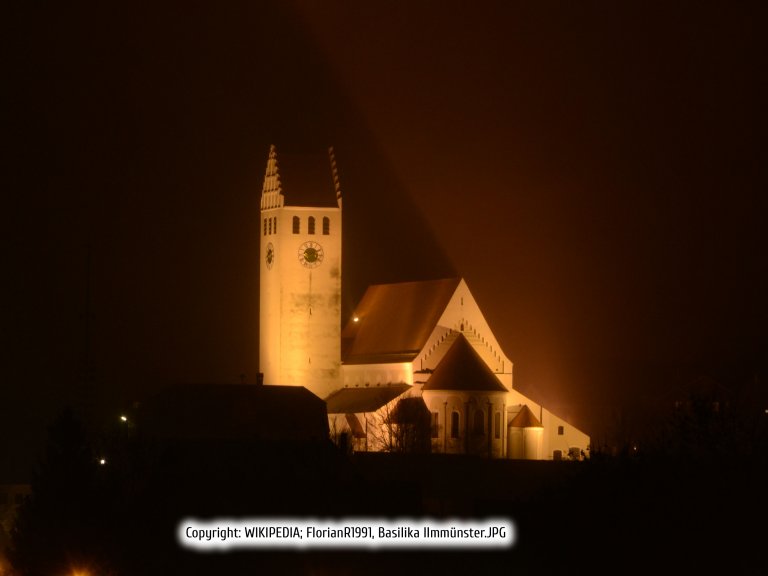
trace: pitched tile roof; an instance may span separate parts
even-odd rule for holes
[[[213,384],[188,384],[169,387],[142,403],[139,412],[139,424],[149,434],[162,438],[193,439],[264,440],[321,440],[328,437],[328,426],[324,402],[306,389],[298,386],[281,386]]]
[[[426,390],[498,391],[506,393],[507,390],[463,335],[459,335],[422,389]]]
[[[343,388],[336,391],[326,398],[327,414],[339,414],[373,412],[377,410],[410,388],[408,384],[403,383],[391,384],[392,385],[356,388]]]
[[[542,427],[541,423],[536,417],[527,405],[523,405],[521,409],[513,419],[508,424],[509,427],[518,427],[522,428],[529,427]]]
[[[354,314],[360,321],[350,321],[342,332],[342,359],[345,364],[356,364],[412,361],[424,346],[460,282],[458,278],[438,280],[375,285],[368,288]]]

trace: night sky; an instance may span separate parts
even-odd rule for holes
[[[0,468],[20,475],[34,460],[48,424],[65,403],[80,405],[108,417],[167,383],[255,381],[258,370],[258,201],[270,143],[287,152],[321,152],[334,145],[344,197],[344,309],[348,315],[367,284],[462,275],[514,366],[516,387],[598,438],[609,433],[617,413],[704,376],[733,382],[756,377],[765,384],[767,282],[764,136],[765,66],[760,3],[577,3],[332,1],[328,2],[134,3],[17,2],[3,10],[2,293],[0,419]]]

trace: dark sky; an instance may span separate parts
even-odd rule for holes
[[[106,416],[165,383],[254,381],[258,366],[258,201],[269,143],[287,152],[321,151],[334,144],[345,198],[344,309],[350,310],[368,283],[463,275],[515,368],[515,385],[597,436],[609,427],[611,406],[630,406],[702,375],[737,379],[766,373],[766,220],[763,106],[766,98],[760,3],[576,3],[331,1],[256,3],[17,3],[5,9],[3,41],[3,255],[0,417],[0,467],[30,460],[52,416],[64,403],[88,401]]]

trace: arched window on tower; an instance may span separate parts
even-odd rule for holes
[[[276,234],[277,234],[277,219],[275,216],[273,219],[273,233]]]
[[[451,415],[451,438],[459,438],[459,414],[457,411],[453,411]]]
[[[315,218],[311,216],[308,219],[308,234],[315,234]]]
[[[327,217],[323,217],[322,232],[323,235],[329,235],[330,231],[330,219]]]
[[[273,221],[272,218],[269,218],[268,221],[268,232],[270,236],[272,233],[272,225]]]
[[[263,235],[267,236],[267,219],[265,218],[263,222]]]
[[[292,230],[293,234],[299,234],[300,232],[300,219],[298,216],[294,216],[292,220]]]
[[[473,433],[479,435],[484,435],[485,431],[484,412],[480,409],[476,409],[474,416],[474,420]]]

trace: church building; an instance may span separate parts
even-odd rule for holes
[[[369,286],[346,326],[341,328],[342,202],[340,180],[332,148],[327,157],[279,156],[274,146],[270,148],[261,199],[260,246],[260,367],[265,384],[303,386],[326,402],[331,435],[354,450],[422,451],[479,455],[494,458],[537,459],[579,459],[588,453],[590,437],[513,388],[513,364],[500,347],[463,278],[455,278]]]

